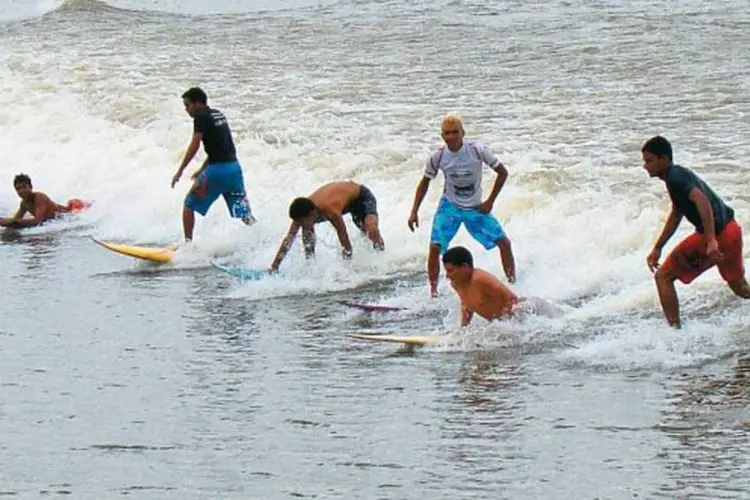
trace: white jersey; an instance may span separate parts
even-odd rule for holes
[[[473,208],[482,203],[482,190],[481,185],[482,179],[483,163],[494,169],[502,163],[495,153],[487,146],[477,141],[470,141],[464,140],[461,148],[455,152],[443,146],[431,154],[426,164],[424,175],[433,180],[442,169],[445,183],[444,194],[452,203],[462,208]]]

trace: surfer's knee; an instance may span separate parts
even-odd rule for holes
[[[750,299],[750,285],[744,277],[740,279],[732,281],[727,283],[730,288],[734,294],[745,299]]]
[[[672,284],[677,278],[670,270],[663,266],[657,269],[654,273],[654,279],[657,284]]]

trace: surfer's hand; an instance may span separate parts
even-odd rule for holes
[[[173,189],[175,185],[179,182],[182,172],[178,171],[172,178],[171,186]]]
[[[200,175],[201,171],[200,169],[192,173],[190,177],[192,181],[193,180],[194,180]]]
[[[416,212],[412,212],[409,218],[408,219],[408,225],[409,229],[413,232],[415,227],[419,227],[418,215]]]
[[[715,261],[719,261],[723,260],[723,256],[719,249],[717,240],[714,238],[712,238],[707,241],[706,248],[706,252],[707,256]]]
[[[651,252],[647,257],[647,264],[649,268],[652,273],[659,267],[659,260],[661,253],[661,248],[654,248]]]

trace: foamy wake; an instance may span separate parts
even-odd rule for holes
[[[562,363],[578,363],[625,368],[673,366],[704,362],[732,349],[734,333],[745,326],[747,306],[704,311],[703,306],[729,293],[713,270],[691,288],[679,287],[687,328],[676,333],[665,326],[645,257],[662,224],[667,204],[662,187],[636,169],[607,174],[574,164],[552,170],[539,167],[538,158],[550,155],[543,151],[505,155],[512,174],[494,209],[513,242],[519,281],[511,287],[521,295],[541,297],[567,307],[561,319],[531,318],[522,323],[486,324],[480,320],[461,333],[466,349],[486,341],[501,346],[508,342],[560,350]],[[272,141],[250,134],[237,140],[251,204],[259,222],[250,229],[229,218],[220,199],[206,218],[197,218],[195,244],[189,253],[179,254],[173,265],[186,268],[207,265],[209,258],[257,269],[267,269],[288,227],[287,206],[291,199],[333,179],[353,178],[369,186],[378,198],[381,228],[386,242],[386,253],[375,253],[347,219],[354,246],[354,259],[342,262],[334,230],[325,225],[319,227],[317,258],[306,262],[298,241],[285,260],[280,276],[258,282],[236,283],[228,296],[259,300],[278,296],[343,293],[382,279],[404,284],[377,299],[395,305],[409,305],[411,315],[430,309],[445,316],[443,330],[457,339],[458,303],[443,279],[439,301],[428,301],[425,277],[415,287],[412,276],[423,276],[431,222],[443,181],[434,182],[420,212],[421,226],[412,234],[406,226],[415,186],[421,176],[427,145],[404,140],[402,134],[381,129],[378,140],[364,139],[359,128],[351,128],[346,152],[340,149],[336,137],[343,125],[331,117],[328,123],[303,117],[297,122],[284,121],[287,137]],[[171,244],[181,239],[180,211],[190,172],[197,167],[202,157],[187,169],[184,180],[173,190],[168,186],[190,136],[191,124],[177,99],[160,105],[144,125],[115,120],[119,113],[95,114],[81,97],[47,80],[47,73],[24,74],[31,63],[6,53],[0,60],[0,150],[14,153],[0,164],[0,206],[11,211],[18,203],[10,181],[18,171],[31,174],[36,187],[59,201],[78,196],[95,202],[91,209],[77,219],[33,231],[53,231],[65,227],[104,239],[139,244]],[[501,275],[498,251],[484,251],[462,228],[454,242],[472,249],[477,265]],[[614,182],[636,185],[633,196],[613,193]],[[232,116],[237,129],[243,128],[245,117]],[[684,226],[673,239],[672,245],[689,230]],[[493,177],[485,177],[485,189],[489,190]]]

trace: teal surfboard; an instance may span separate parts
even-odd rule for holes
[[[238,267],[232,267],[221,264],[214,261],[210,261],[212,266],[224,273],[243,280],[254,281],[261,280],[271,275],[266,270],[262,270]]]

